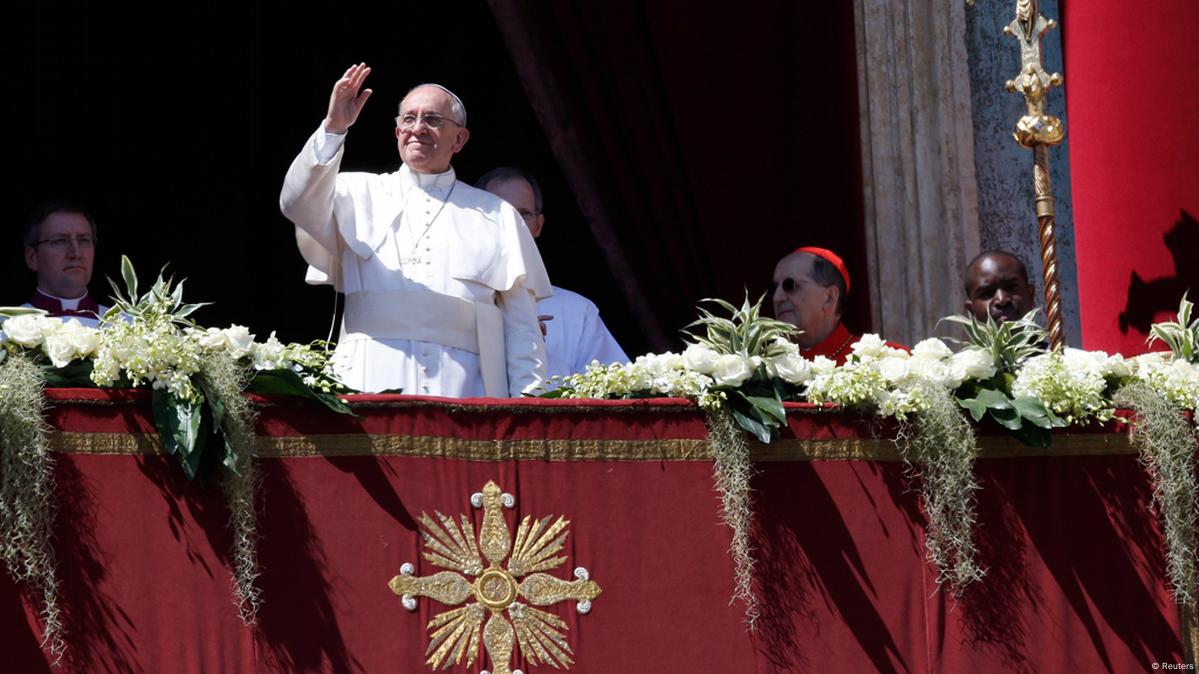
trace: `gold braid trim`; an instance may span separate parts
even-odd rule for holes
[[[257,437],[256,455],[263,458],[334,456],[395,456],[421,458],[447,458],[486,461],[711,461],[711,456],[706,439],[623,440],[615,439],[566,440],[562,439],[472,440],[450,437],[353,434]],[[901,457],[890,439],[867,437],[813,440],[785,439],[766,445],[754,443],[750,454],[755,462],[838,460],[901,461]],[[979,437],[979,458],[1091,456],[1137,454],[1124,433],[1062,434],[1049,449],[1032,448],[1006,436]],[[54,452],[70,454],[120,455],[162,454],[164,450],[157,434],[51,432],[49,445]]]

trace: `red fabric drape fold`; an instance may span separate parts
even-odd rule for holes
[[[768,286],[775,262],[798,245],[813,244],[836,249],[848,262],[854,278],[867,278],[862,213],[852,6],[845,3],[800,4],[785,2],[757,4],[729,12],[724,7],[628,0],[599,3],[527,3],[514,0],[491,0],[492,9],[528,96],[577,201],[639,321],[657,351],[677,347],[676,330],[694,319],[694,305],[705,296],[739,300],[746,288],[755,296]],[[869,328],[867,292],[852,296],[847,320],[858,331]]]

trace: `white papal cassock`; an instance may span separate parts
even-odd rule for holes
[[[546,341],[548,361],[548,376],[564,376],[585,371],[588,365],[595,361],[604,364],[628,362],[628,358],[604,323],[595,304],[579,293],[553,286],[553,296],[537,302],[538,315],[550,315],[554,318],[546,323]]]
[[[417,395],[515,397],[536,387],[545,375],[545,348],[536,318],[535,301],[552,293],[544,266],[532,238],[515,209],[496,196],[456,180],[453,169],[441,174],[420,174],[403,165],[393,174],[339,173],[344,134],[327,134],[322,125],[306,144],[287,172],[280,200],[283,213],[296,225],[297,246],[309,266],[308,283],[331,284],[347,298],[334,366],[347,385],[366,392],[399,389]]]

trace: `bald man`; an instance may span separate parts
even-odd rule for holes
[[[537,301],[539,314],[547,318],[544,325],[548,363],[548,375],[562,377],[577,373],[583,373],[592,362],[603,364],[628,362],[628,358],[604,323],[595,304],[587,298],[570,290],[554,286],[554,296]],[[517,167],[501,166],[487,172],[476,182],[477,186],[499,196],[516,208],[534,237],[539,237],[545,226],[544,204],[540,185],[532,174]]]
[[[326,117],[289,168],[280,198],[281,210],[296,226],[297,244],[309,267],[308,282],[331,284],[346,296],[341,332],[334,364],[346,385],[371,392],[400,389],[407,394],[458,397],[515,397],[537,388],[545,376],[546,356],[535,308],[536,299],[551,295],[551,286],[534,241],[515,209],[498,197],[457,180],[450,161],[470,139],[465,108],[458,96],[439,84],[425,84],[412,88],[401,101],[394,131],[402,164],[396,172],[382,175],[339,171],[346,136],[373,91],[362,87],[371,69],[360,63],[349,68],[333,87]]]

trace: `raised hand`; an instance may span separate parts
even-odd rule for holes
[[[336,83],[331,94],[325,125],[327,131],[333,133],[345,133],[356,121],[363,107],[373,92],[369,89],[361,89],[364,80],[371,70],[364,62],[349,67],[344,74]]]

